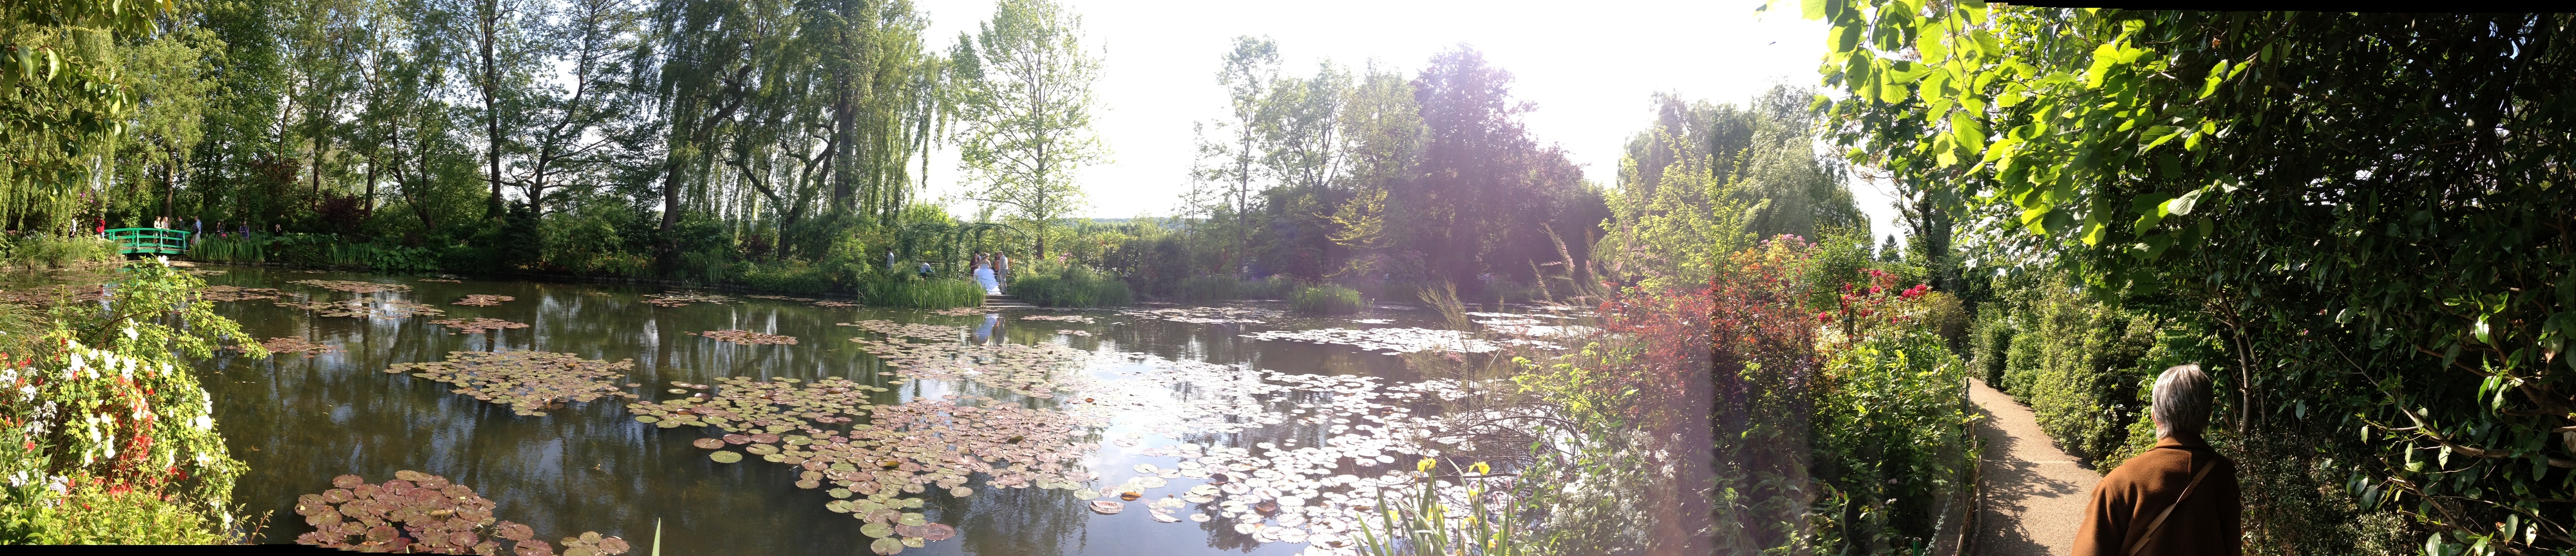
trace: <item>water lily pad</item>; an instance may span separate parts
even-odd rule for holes
[[[966,487],[960,486],[949,489],[952,496],[961,498],[970,496],[974,493],[973,489]]]
[[[495,330],[530,328],[527,324],[498,319],[484,318],[475,318],[470,320],[459,318],[431,320],[430,323],[456,329],[454,333],[473,334],[479,334]]]
[[[692,441],[692,445],[705,449],[715,449],[722,448],[724,445],[721,440],[713,438],[700,438]]]
[[[728,329],[724,330],[701,332],[689,332],[688,334],[703,337],[708,339],[743,345],[791,345],[799,343],[798,339],[794,337]]]
[[[561,406],[563,402],[585,402],[604,397],[625,395],[616,388],[616,379],[634,367],[632,360],[614,362],[583,359],[574,354],[527,351],[502,352],[450,352],[447,360],[439,362],[398,364],[389,367],[386,372],[418,371],[413,375],[459,386],[454,392],[509,405],[519,415],[541,415],[543,411]]]
[[[929,541],[940,541],[949,539],[954,537],[956,532],[954,527],[945,524],[934,523],[924,526],[925,532],[920,536]]]
[[[492,306],[515,300],[515,297],[502,295],[470,294],[463,299],[450,303],[454,305],[479,306]]]
[[[772,456],[777,455],[779,450],[776,446],[767,444],[753,444],[745,447],[744,451],[756,455]]]
[[[710,454],[710,459],[718,463],[734,463],[743,460],[743,455],[738,452],[720,450]]]
[[[872,522],[864,524],[860,532],[870,537],[887,537],[893,535],[893,528],[889,524],[878,522]]]
[[[1106,515],[1120,513],[1124,508],[1124,503],[1113,501],[1094,501],[1090,503],[1090,509],[1097,513]]]
[[[904,547],[898,539],[890,538],[879,538],[871,544],[871,549],[876,553],[882,555],[891,555],[900,553]]]
[[[729,297],[717,295],[683,291],[659,294],[648,294],[644,296],[644,303],[662,307],[679,307],[699,302],[724,303],[732,301]]]

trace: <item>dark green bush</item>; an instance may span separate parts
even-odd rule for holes
[[[1271,300],[1286,299],[1296,291],[1297,283],[1285,275],[1274,275],[1262,280],[1245,280],[1231,276],[1199,276],[1182,281],[1178,289],[1181,297],[1190,302],[1204,302],[1234,300]]]
[[[2007,354],[2012,346],[2014,330],[2005,310],[1990,310],[1980,313],[1971,326],[1968,350],[1968,363],[1974,376],[1984,380],[1992,387],[2003,388]]]
[[[1342,315],[1358,313],[1365,305],[1357,291],[1343,286],[1326,284],[1321,286],[1301,288],[1293,294],[1291,301],[1292,309],[1298,313],[1320,315]]]
[[[1107,273],[1081,267],[1074,267],[1057,271],[1027,271],[1016,277],[1006,286],[1006,291],[1031,304],[1049,307],[1097,307],[1129,305],[1133,296],[1128,284]]]
[[[767,264],[756,264],[740,275],[740,282],[748,287],[777,291],[817,294],[828,293],[834,289],[830,275],[818,266],[801,261],[787,261]]]

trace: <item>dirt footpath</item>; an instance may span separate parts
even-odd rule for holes
[[[2036,556],[2069,554],[2085,504],[2099,476],[2092,470],[2077,464],[2075,458],[2056,448],[2036,422],[2033,411],[1980,381],[1972,379],[1970,398],[1987,418],[1977,421],[1975,431],[1984,444],[1984,460],[1981,464],[1982,482],[1973,553],[1980,556]]]

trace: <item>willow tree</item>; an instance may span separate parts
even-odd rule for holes
[[[962,81],[960,154],[962,167],[984,187],[972,199],[1010,208],[1012,215],[1032,226],[1037,257],[1045,257],[1048,225],[1079,208],[1083,196],[1074,174],[1081,166],[1105,160],[1106,150],[1091,128],[1094,104],[1092,88],[1099,76],[1100,59],[1082,47],[1079,17],[1049,0],[1002,0],[993,19],[982,24],[973,44],[981,75]]]
[[[16,220],[35,212],[50,218],[51,227],[68,230],[81,186],[94,184],[93,166],[125,129],[124,115],[135,106],[132,89],[119,81],[118,38],[150,34],[154,15],[166,6],[158,3],[129,4],[110,0],[44,0],[0,4],[0,156],[0,214]]]

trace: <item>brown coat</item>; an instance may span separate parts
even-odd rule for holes
[[[2153,448],[2121,464],[2097,484],[2080,525],[2073,551],[2073,556],[2123,556],[2127,544],[2145,535],[2148,524],[2173,503],[2201,466],[2217,465],[2173,510],[2138,554],[2142,556],[2241,556],[2241,499],[2233,463],[2204,445],[2164,438]]]

